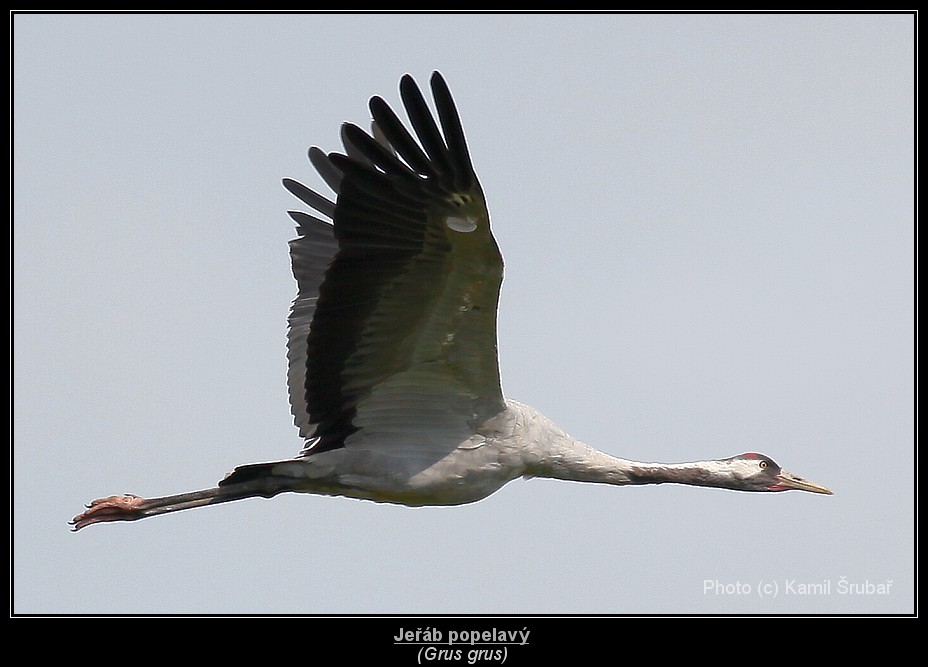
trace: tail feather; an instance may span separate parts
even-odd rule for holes
[[[273,461],[271,462],[256,463],[241,465],[236,467],[225,476],[218,484],[221,487],[233,484],[248,482],[275,476],[272,471],[274,467],[285,461]]]

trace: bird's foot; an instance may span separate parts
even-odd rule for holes
[[[113,496],[92,501],[88,506],[86,511],[76,516],[71,520],[72,530],[76,531],[82,528],[96,523],[116,521],[129,521],[139,518],[148,501],[141,497],[130,494],[119,496]]]

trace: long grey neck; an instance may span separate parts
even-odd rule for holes
[[[672,464],[640,462],[613,457],[567,435],[545,417],[525,406],[518,405],[528,418],[524,423],[524,459],[528,476],[601,483],[616,485],[635,485],[673,483],[700,486],[730,486],[730,469],[722,461],[700,461]]]
[[[720,478],[724,478],[723,470],[715,470],[720,465],[715,461],[702,461],[669,464],[632,461],[611,456],[597,450],[581,442],[574,440],[566,447],[542,457],[533,471],[535,476],[574,481],[596,482],[617,485],[637,485],[671,483],[700,486],[721,486]]]

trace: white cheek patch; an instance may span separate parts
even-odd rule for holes
[[[737,479],[748,479],[762,470],[759,464],[761,462],[757,459],[751,460],[737,460],[730,463],[730,473]]]
[[[472,232],[477,229],[477,224],[471,217],[465,218],[450,216],[445,219],[445,223],[450,230],[466,233]]]

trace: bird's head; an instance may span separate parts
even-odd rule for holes
[[[730,466],[730,472],[740,489],[750,491],[776,491],[799,490],[822,494],[832,495],[832,491],[820,485],[813,483],[783,469],[774,461],[766,455],[755,453],[745,453],[725,460]]]

